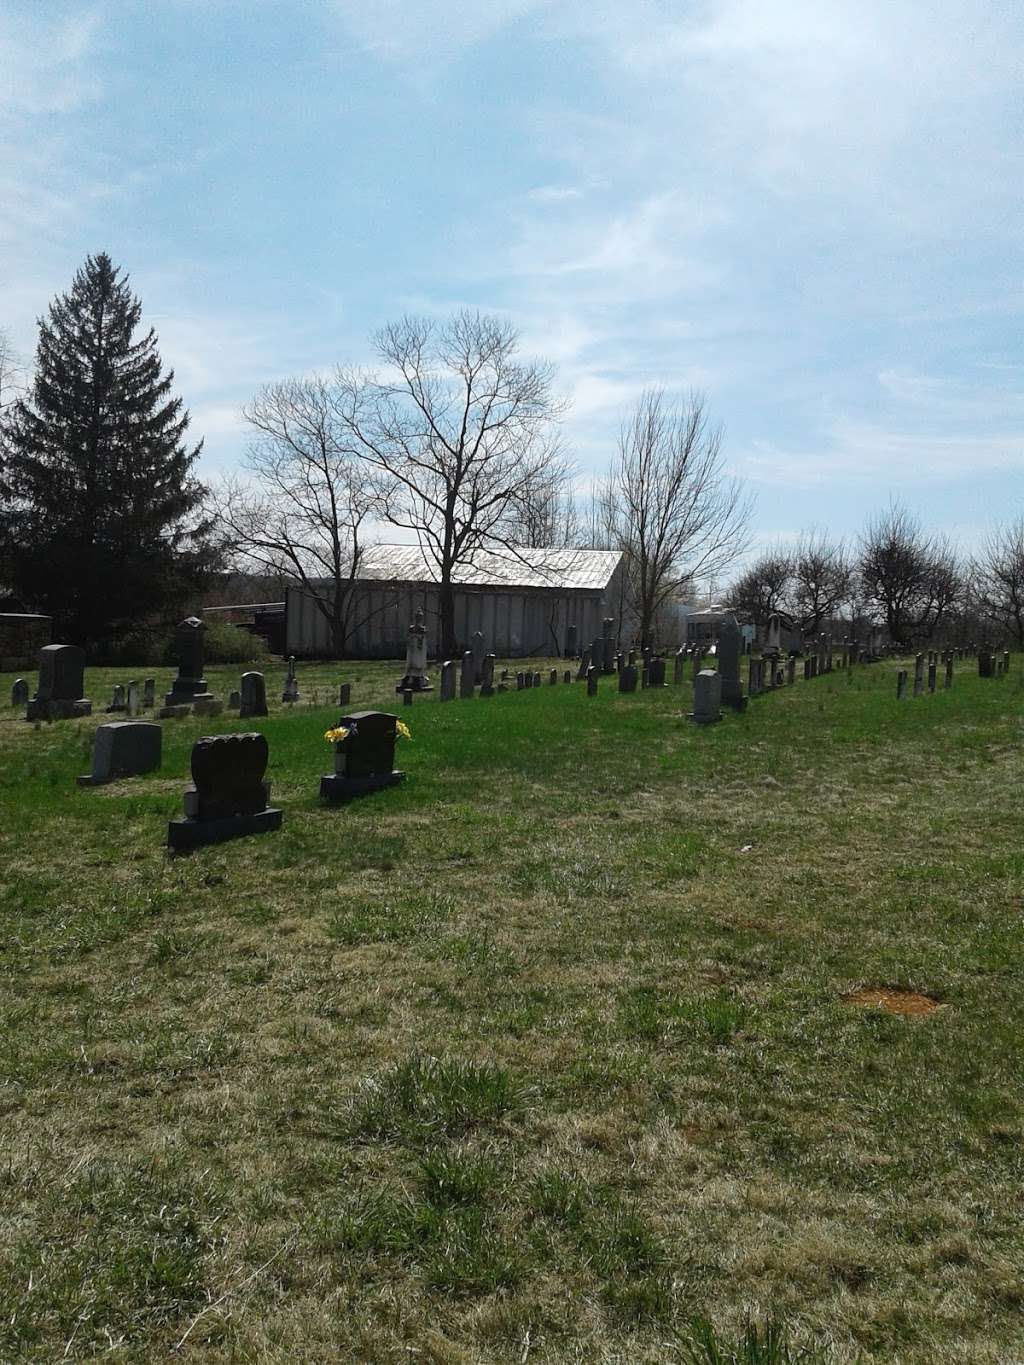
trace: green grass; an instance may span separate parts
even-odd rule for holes
[[[951,691],[895,702],[895,662],[796,683],[701,731],[687,723],[688,686],[619,696],[608,679],[593,700],[575,683],[441,706],[434,694],[398,711],[414,735],[398,749],[407,783],[339,808],[321,807],[317,795],[338,681],[353,682],[352,709],[395,706],[396,664],[299,665],[303,701],[289,711],[279,703],[284,666],[269,668],[270,718],[166,721],[161,771],[103,788],[77,789],[101,715],[36,729],[0,705],[0,1359],[149,1361],[173,1354],[208,1360],[620,1361],[752,1365],[869,1361],[1007,1362],[1019,1354],[1024,1252],[1020,1221],[1024,916],[1024,663],[1016,656],[1008,678],[982,681],[964,660]],[[251,728],[266,732],[281,832],[169,858],[166,822],[178,814],[196,736]],[[850,992],[880,986],[923,992],[940,1007],[918,1018],[850,1006]],[[89,671],[97,713],[114,685],[146,670]],[[211,688],[225,697],[241,670],[209,668]]]

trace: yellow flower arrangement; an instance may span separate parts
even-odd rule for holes
[[[408,740],[412,739],[411,733],[407,725],[400,720],[396,720],[396,731],[398,736]]]
[[[326,731],[324,735],[325,740],[332,743],[342,742],[348,738],[351,732],[351,727],[337,726]]]

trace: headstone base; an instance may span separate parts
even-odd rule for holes
[[[721,715],[706,716],[691,712],[687,714],[687,719],[698,725],[706,725],[720,722],[722,718]]]
[[[238,837],[269,832],[279,829],[282,822],[282,811],[278,808],[268,808],[254,814],[237,815],[220,819],[202,820],[185,817],[169,821],[167,846],[174,851],[183,851],[210,844],[223,842]]]
[[[321,780],[320,791],[321,798],[330,801],[345,800],[399,784],[405,780],[405,771],[395,770],[390,773],[382,774],[373,774],[356,778],[333,774],[324,775]]]
[[[156,714],[158,719],[183,718],[191,714],[192,709],[190,705],[186,704],[173,704],[166,705],[158,710]]]
[[[51,721],[90,716],[92,712],[91,701],[85,699],[40,701],[33,699],[28,704],[26,712],[26,721],[43,720]]]
[[[222,701],[210,694],[195,697],[193,704],[194,714],[198,716],[215,716],[221,714],[223,707]]]
[[[433,687],[426,675],[405,675],[395,688],[396,694],[400,694],[406,691],[419,692],[432,691]]]

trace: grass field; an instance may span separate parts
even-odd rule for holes
[[[1023,667],[1019,655],[1005,680],[978,680],[973,662],[959,663],[953,690],[896,704],[893,662],[799,683],[701,731],[687,724],[688,686],[620,697],[606,679],[596,700],[577,684],[441,706],[434,697],[399,711],[414,735],[398,752],[407,784],[338,809],[318,805],[318,778],[331,764],[322,732],[338,711],[302,704],[261,721],[167,721],[161,772],[99,789],[76,789],[100,716],[35,730],[6,708],[12,675],[0,676],[0,1128],[0,1359],[462,1362],[834,1361],[1003,1362],[1024,1360],[1022,1146],[1024,882]],[[266,731],[282,832],[170,858],[162,845],[187,780],[189,747],[198,734],[257,727]],[[393,704],[397,664],[301,667],[303,696],[353,680],[353,709]],[[901,1016],[848,997],[878,987],[921,993],[938,1008]],[[763,1346],[738,1349],[747,1323],[778,1322],[793,1352]],[[86,674],[97,709],[125,671]],[[207,670],[215,692],[237,685],[238,668]],[[722,1354],[692,1334],[696,1317],[713,1323]],[[267,670],[272,700],[280,696],[280,668]]]

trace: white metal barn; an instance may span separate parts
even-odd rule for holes
[[[456,569],[455,618],[459,647],[466,649],[475,630],[483,633],[488,650],[502,657],[565,654],[569,627],[574,624],[579,648],[601,633],[603,618],[615,617],[617,630],[622,616],[624,590],[623,557],[620,551],[520,548],[501,553],[477,552],[473,564]],[[404,658],[409,626],[418,608],[424,610],[430,655],[436,658],[440,649],[436,566],[417,545],[375,545],[366,551],[361,563],[353,619],[359,623],[348,643],[350,656],[369,658]],[[327,624],[310,595],[297,586],[286,593],[286,651],[298,657],[329,657],[332,648]]]

